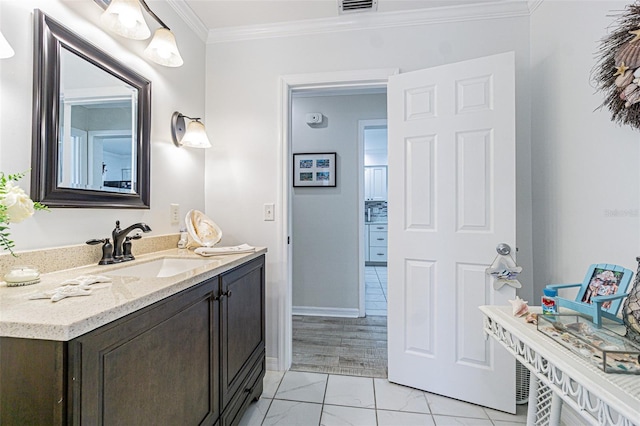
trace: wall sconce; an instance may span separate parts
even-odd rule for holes
[[[140,40],[147,39],[151,33],[142,13],[141,5],[161,27],[154,32],[153,38],[144,52],[145,57],[158,64],[169,67],[179,67],[184,63],[178,49],[175,37],[167,25],[150,9],[145,0],[110,0],[100,19],[105,27],[118,34],[131,39]],[[94,0],[101,5],[106,5],[108,0]]]
[[[205,128],[202,122],[199,122],[200,118],[194,118],[186,116],[177,111],[173,113],[171,121],[171,131],[174,144],[178,147],[206,148],[210,148],[211,144],[206,134]],[[185,118],[192,120],[185,126]]]
[[[0,59],[8,58],[14,56],[15,52],[1,32],[0,33]]]

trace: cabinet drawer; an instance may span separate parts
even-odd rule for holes
[[[374,232],[370,232],[370,237],[369,241],[370,247],[386,247],[387,245],[387,232],[385,231],[376,231]]]
[[[265,358],[263,353],[258,362],[252,368],[250,373],[238,392],[234,396],[222,414],[221,426],[228,426],[237,425],[240,421],[245,408],[255,400],[259,398],[263,390],[263,379],[266,371],[265,366]]]
[[[386,233],[388,229],[388,225],[384,224],[370,224],[369,226],[370,232],[377,232],[382,231]]]
[[[387,261],[387,247],[371,247],[369,250],[369,260],[372,262],[376,262],[380,261],[385,262]]]

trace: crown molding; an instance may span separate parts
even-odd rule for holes
[[[538,7],[542,4],[544,0],[528,0],[528,5],[530,14],[533,14]]]
[[[307,20],[264,25],[230,27],[226,28],[208,30],[207,44],[230,42],[258,39],[333,33],[347,31],[364,30],[446,23],[473,21],[489,19],[530,16],[530,3],[537,3],[543,0],[532,0],[528,3],[524,1],[497,1],[489,3],[394,12],[374,12],[344,15],[338,17]]]
[[[207,42],[208,34],[209,30],[195,12],[186,4],[184,0],[166,0],[167,2],[179,16],[194,32],[203,42]]]

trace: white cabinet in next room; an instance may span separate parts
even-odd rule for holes
[[[369,251],[368,262],[387,262],[387,224],[368,224],[369,232]]]
[[[387,166],[365,166],[365,201],[387,201]]]

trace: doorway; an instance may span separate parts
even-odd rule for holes
[[[360,284],[360,293],[364,299],[360,301],[360,316],[387,316],[387,261],[388,239],[388,143],[387,118],[374,120],[359,120],[358,140],[363,152],[363,173],[364,190],[362,202],[364,206],[364,279]]]
[[[291,148],[294,172],[294,181],[290,195],[292,231],[292,331],[293,370],[356,375],[371,377],[386,377],[386,318],[364,318],[364,307],[360,301],[365,292],[362,284],[371,282],[371,277],[365,278],[363,256],[368,255],[369,248],[363,246],[365,222],[364,209],[364,170],[365,158],[364,145],[359,136],[359,123],[373,119],[379,122],[386,119],[386,91],[382,88],[344,89],[293,91],[291,107]],[[334,175],[329,177],[336,185],[326,185],[314,178],[322,172]],[[386,314],[386,301],[383,294],[377,310]],[[383,209],[376,208],[376,217],[382,216]],[[330,167],[319,170],[318,161]],[[317,160],[321,156],[330,160]]]

